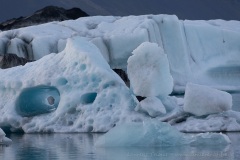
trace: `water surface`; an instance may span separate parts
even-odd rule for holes
[[[196,147],[186,146],[160,147],[132,147],[98,148],[94,147],[94,143],[101,134],[82,133],[80,134],[13,134],[7,135],[13,140],[13,144],[7,147],[0,147],[0,160],[46,160],[50,159],[73,160],[77,159],[86,160],[142,160],[140,159],[149,160],[157,159],[172,160],[210,160],[240,160],[240,133],[227,133],[232,141],[232,144],[225,146],[200,146]]]

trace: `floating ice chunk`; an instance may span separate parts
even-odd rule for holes
[[[138,47],[133,51],[133,55],[128,59],[127,71],[129,78],[131,87],[136,95],[144,97],[157,96],[163,96],[163,97],[168,95],[172,92],[173,86],[173,79],[170,73],[169,65],[167,56],[164,52],[162,48],[160,48],[157,44],[148,42],[144,42]]]
[[[215,132],[228,131],[233,132],[240,131],[240,123],[239,125],[240,119],[240,112],[230,110],[225,112],[216,114],[212,114],[204,118],[192,117],[187,118],[186,121],[182,121],[184,122],[174,124],[174,128],[175,126],[179,131],[186,132]]]
[[[56,110],[56,109],[58,106],[60,99],[60,94],[58,90],[54,87],[50,86],[46,86],[40,85],[42,86],[38,86],[24,89],[20,94],[16,102],[16,109],[19,115],[20,114],[22,116],[28,117],[50,112]]]
[[[187,83],[184,99],[185,100],[184,105],[184,111],[191,113],[198,116],[206,115],[226,111],[231,109],[232,105],[232,97],[229,93],[215,89],[205,86],[194,84],[189,83],[188,85]]]
[[[227,136],[222,134],[213,133],[209,133],[194,135],[188,135],[180,132],[173,127],[167,123],[165,123],[155,120],[145,122],[141,123],[130,123],[117,126],[112,129],[96,141],[95,146],[99,147],[103,147],[138,146],[164,146],[187,145],[227,145],[231,142]]]
[[[226,145],[231,143],[231,141],[227,135],[221,133],[217,134],[219,133],[201,133],[194,136],[194,137],[191,143],[189,144],[194,145],[203,145],[207,144],[209,145],[213,145],[217,144]]]
[[[173,110],[174,109],[179,106],[178,101],[179,100],[175,97],[173,96],[169,96],[161,97],[162,96],[158,97],[161,101],[162,103],[165,107],[167,112],[169,112]]]
[[[117,126],[112,129],[104,135],[98,139],[95,145],[100,147],[123,146],[171,146],[176,145],[187,144],[188,143],[183,134],[172,127],[169,124],[154,120],[150,121],[149,121],[141,123],[130,123]]]
[[[12,140],[6,137],[5,138],[5,134],[1,128],[0,129],[0,145],[10,145],[12,142]]]
[[[152,117],[156,117],[161,115],[166,114],[166,110],[160,99],[159,99],[156,97],[147,97],[147,98],[141,101],[137,106],[135,110],[137,111],[144,112],[151,116]]]

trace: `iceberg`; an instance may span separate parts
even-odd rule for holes
[[[239,57],[240,49],[238,43],[240,39],[240,22],[219,20],[199,21],[180,20],[174,15],[144,15],[123,17],[113,16],[100,16],[80,18],[76,20],[53,22],[35,26],[0,32],[0,58],[12,54],[31,62],[24,65],[6,69],[0,69],[0,127],[6,127],[13,131],[22,131],[26,133],[39,132],[106,132],[115,126],[132,122],[140,123],[153,117],[160,121],[166,121],[181,131],[191,132],[224,131],[240,131],[240,123],[237,112],[231,111],[231,98],[227,93],[223,94],[201,87],[196,89],[203,94],[203,101],[198,97],[192,99],[191,96],[201,94],[198,92],[188,95],[189,91],[194,91],[186,84],[193,83],[227,91],[240,91]],[[169,94],[184,93],[186,89],[186,99],[176,98]],[[126,83],[131,83],[129,88],[124,82],[113,70],[123,73]],[[211,102],[204,94],[209,91],[216,102]],[[139,95],[147,99],[140,102],[135,97]],[[202,104],[201,112],[195,108]],[[149,106],[148,99],[155,99]],[[210,111],[207,102],[212,105]],[[195,106],[195,101],[201,101]],[[140,67],[139,73],[135,72]],[[147,82],[142,82],[145,77]],[[147,62],[144,56],[149,58]]]
[[[129,121],[139,121],[145,117],[134,110],[137,104],[136,98],[122,80],[110,67],[96,46],[91,43],[85,38],[77,36],[67,40],[66,48],[61,52],[57,54],[50,54],[32,63],[28,63],[25,65],[3,70],[0,69],[0,102],[0,126],[8,127],[12,131],[22,130],[27,133],[38,132],[105,132],[112,128],[117,123],[121,123]]]
[[[172,92],[173,88],[173,79],[170,73],[169,64],[167,56],[164,52],[162,48],[160,47],[155,43],[144,42],[133,51],[133,55],[129,57],[128,62],[127,69],[127,73],[130,81],[130,85],[134,93],[139,96],[146,97],[156,96],[160,96],[164,97],[169,95]]]
[[[135,110],[139,112],[143,112],[147,114],[152,117],[155,117],[166,114],[166,110],[160,99],[159,99],[155,97],[147,97],[147,98],[143,100],[136,106]]]
[[[194,84],[188,83],[190,84],[187,84],[185,93],[184,98],[184,106],[183,108],[185,112],[188,112],[193,114],[197,116],[201,116],[211,114],[217,113],[230,110],[232,107],[232,97],[229,93],[212,88],[205,86]]]
[[[142,123],[132,123],[116,126],[97,140],[94,146],[101,147],[128,147],[135,146],[141,147],[145,146],[152,147],[172,146],[183,145],[192,145],[190,146],[199,145],[227,145],[231,143],[230,139],[227,135],[215,133],[203,133],[195,135],[188,135],[180,132],[168,124],[156,120],[147,121]]]
[[[0,129],[0,146],[3,145],[10,145],[12,142],[12,140],[6,137],[5,138],[5,134],[1,128]]]
[[[232,91],[236,91],[240,89],[239,72],[239,54],[240,50],[238,44],[240,37],[240,21],[235,21],[213,20],[208,21],[196,20],[179,20],[177,16],[173,15],[143,15],[141,16],[128,16],[124,17],[112,16],[102,16],[86,17],[75,20],[71,20],[60,22],[53,22],[35,26],[0,32],[0,56],[9,53],[13,53],[20,57],[26,58],[29,60],[37,60],[51,53],[58,53],[64,50],[68,38],[79,36],[87,38],[87,40],[97,46],[104,58],[110,65],[112,69],[118,69],[127,70],[127,59],[131,56],[133,51],[140,45],[145,42],[155,43],[162,48],[168,58],[170,71],[174,81],[173,93],[183,93],[185,89],[186,84],[190,82],[214,87],[214,88]]]

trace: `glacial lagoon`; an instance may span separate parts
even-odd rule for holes
[[[226,146],[197,146],[192,147],[188,146],[160,147],[130,147],[96,148],[94,145],[94,143],[101,134],[86,134],[82,133],[80,134],[15,134],[7,135],[13,140],[13,144],[7,147],[0,147],[0,159],[3,160],[72,160],[139,160],[153,160],[157,159],[172,160],[210,160],[240,160],[240,133],[227,133],[233,144]]]

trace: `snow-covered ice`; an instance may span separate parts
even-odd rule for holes
[[[10,145],[12,142],[12,140],[4,136],[6,135],[0,127],[0,146],[3,145]]]
[[[139,121],[145,116],[133,110],[138,102],[135,97],[121,79],[110,67],[101,54],[96,46],[89,42],[85,38],[79,37],[74,37],[67,40],[67,44],[65,49],[61,53],[48,55],[35,62],[28,63],[24,66],[20,66],[4,70],[0,70],[0,102],[0,126],[8,127],[13,131],[22,129],[26,132],[103,132],[108,131],[117,123],[128,121]],[[54,112],[52,109],[56,109]]]
[[[72,20],[60,22],[55,22],[13,30],[0,32],[0,55],[10,52],[32,60],[37,60],[48,54],[61,52],[65,47],[66,43],[66,39],[78,35],[86,38],[91,42],[98,47],[101,53],[112,68],[127,70],[127,59],[131,56],[134,49],[144,42],[149,42],[158,44],[164,51],[167,55],[170,66],[170,70],[174,80],[174,92],[184,92],[186,83],[190,82],[205,85],[214,86],[215,88],[235,91],[240,89],[239,58],[240,49],[238,43],[240,40],[240,21],[234,21],[215,20],[205,21],[200,21],[180,20],[174,15],[145,15],[141,16],[130,16],[124,17],[104,16],[100,16],[80,18],[76,20]]]
[[[101,147],[115,147],[138,146],[159,146],[157,147],[165,146],[188,145],[227,145],[231,143],[231,142],[227,135],[215,133],[203,133],[195,135],[188,135],[180,132],[168,124],[166,123],[160,122],[156,120],[151,120],[141,123],[132,123],[120,125],[115,127],[97,140],[94,146]]]
[[[155,43],[154,43],[147,42],[143,43],[133,51],[133,55],[129,57],[128,61],[127,70],[128,76],[130,81],[130,85],[136,95],[144,97],[160,96],[164,97],[169,95],[172,92],[173,88],[173,79],[170,73],[169,64],[167,56],[164,52],[164,50]]]
[[[135,110],[139,112],[143,112],[147,114],[152,117],[156,117],[161,115],[166,114],[166,110],[160,99],[159,99],[156,97],[147,97],[147,98],[143,100],[136,106]]]
[[[106,132],[116,125],[131,122],[142,122],[154,117],[160,121],[167,121],[181,131],[189,132],[224,131],[240,131],[239,112],[231,111],[231,97],[226,93],[206,89],[208,86],[227,91],[240,91],[239,43],[240,39],[240,22],[219,20],[199,21],[179,20],[175,15],[144,15],[123,17],[105,16],[87,17],[69,21],[55,22],[13,30],[0,32],[0,55],[12,53],[30,60],[38,60],[25,65],[4,70],[0,69],[0,126],[9,127],[10,131],[22,130],[27,133],[34,132]],[[135,95],[158,98],[166,110],[164,116],[155,113],[161,110],[154,105],[143,107],[144,101],[139,103]],[[171,93],[184,93],[187,83],[192,83],[204,85],[196,91],[187,87],[187,91],[185,99],[167,96]],[[123,81],[112,69],[121,69],[129,74],[131,89],[127,87]],[[29,101],[23,93],[27,90],[33,90],[37,87],[36,97],[40,96],[37,101]],[[52,88],[57,92],[48,96],[42,94],[41,86]],[[38,106],[31,110],[27,107],[20,113],[23,104],[30,106]],[[198,115],[205,115],[198,118],[186,112]],[[213,98],[209,101],[208,95]],[[145,109],[139,110],[140,106]],[[189,95],[189,91],[194,93]]]
[[[191,113],[198,116],[206,115],[210,114],[217,113],[229,110],[232,108],[232,97],[229,93],[212,88],[205,86],[194,84],[188,83],[186,87],[184,98],[184,111],[187,112]]]

